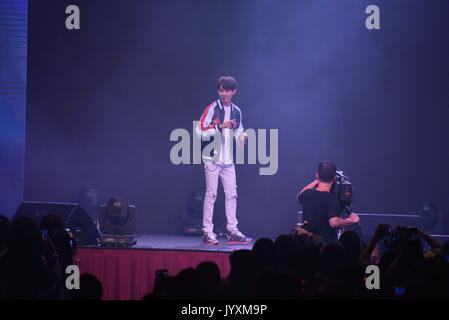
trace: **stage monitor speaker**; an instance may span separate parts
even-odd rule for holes
[[[48,214],[53,214],[59,216],[64,220],[66,227],[71,229],[75,233],[77,241],[79,245],[95,245],[99,236],[99,233],[93,221],[85,211],[76,203],[66,203],[44,202],[37,202],[23,201],[17,210],[13,220],[19,217],[24,216],[30,217],[39,225],[43,217]]]
[[[99,222],[99,226],[101,234],[127,235],[135,233],[135,223],[136,207],[132,205],[126,200],[122,198],[123,202],[118,201],[116,207],[106,204],[100,205]],[[111,198],[114,199],[120,199],[118,198]]]

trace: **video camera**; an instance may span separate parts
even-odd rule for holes
[[[343,172],[342,170],[337,170],[335,182],[332,187],[330,192],[336,195],[339,201],[340,205],[340,215],[342,218],[346,218],[350,216],[353,211],[354,199],[352,184],[347,176]],[[362,240],[363,234],[361,224],[357,223],[358,224],[352,224],[340,229],[339,230],[339,236],[345,231],[350,231],[355,232]]]
[[[341,170],[337,170],[336,173],[336,180],[332,187],[331,192],[337,196],[341,204],[341,208],[349,207],[353,205],[353,191],[352,184],[349,180],[349,179]]]

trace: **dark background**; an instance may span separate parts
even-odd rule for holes
[[[55,201],[75,201],[82,187],[94,187],[103,199],[115,194],[127,197],[137,206],[138,232],[159,233],[179,233],[182,229],[182,214],[190,191],[204,191],[204,173],[201,165],[172,165],[169,158],[170,150],[175,143],[169,141],[171,130],[184,127],[191,132],[192,120],[199,120],[205,106],[216,98],[216,79],[223,74],[235,75],[240,85],[234,102],[242,108],[244,128],[279,128],[279,169],[275,176],[259,176],[259,165],[237,165],[239,225],[242,231],[252,236],[274,236],[289,231],[296,222],[298,207],[295,196],[298,189],[313,179],[317,164],[324,159],[332,160],[352,178],[356,196],[355,211],[375,213],[409,213],[414,211],[420,201],[436,201],[441,217],[449,212],[448,84],[449,76],[449,1],[390,1],[244,0],[161,0],[153,1],[94,0],[72,1],[30,0],[29,7],[27,119],[24,200]],[[71,4],[79,5],[81,13],[81,30],[65,29],[65,7]],[[381,14],[381,30],[365,29],[365,8],[370,4],[379,5]],[[221,185],[215,215],[219,225],[224,225],[224,202]]]

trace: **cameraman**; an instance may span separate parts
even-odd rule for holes
[[[306,186],[298,193],[297,198],[303,209],[303,229],[316,236],[320,237],[323,245],[329,244],[337,241],[337,229],[345,227],[359,222],[359,216],[352,212],[348,218],[344,219],[340,217],[341,208],[339,200],[336,195],[331,193],[332,186],[336,179],[336,168],[335,164],[329,161],[322,161],[319,165],[316,174],[316,180],[310,183]]]

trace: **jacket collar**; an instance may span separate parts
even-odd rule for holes
[[[220,99],[218,99],[217,102],[220,109],[223,110],[223,107]],[[231,111],[235,110],[234,109],[234,105],[231,101]]]

